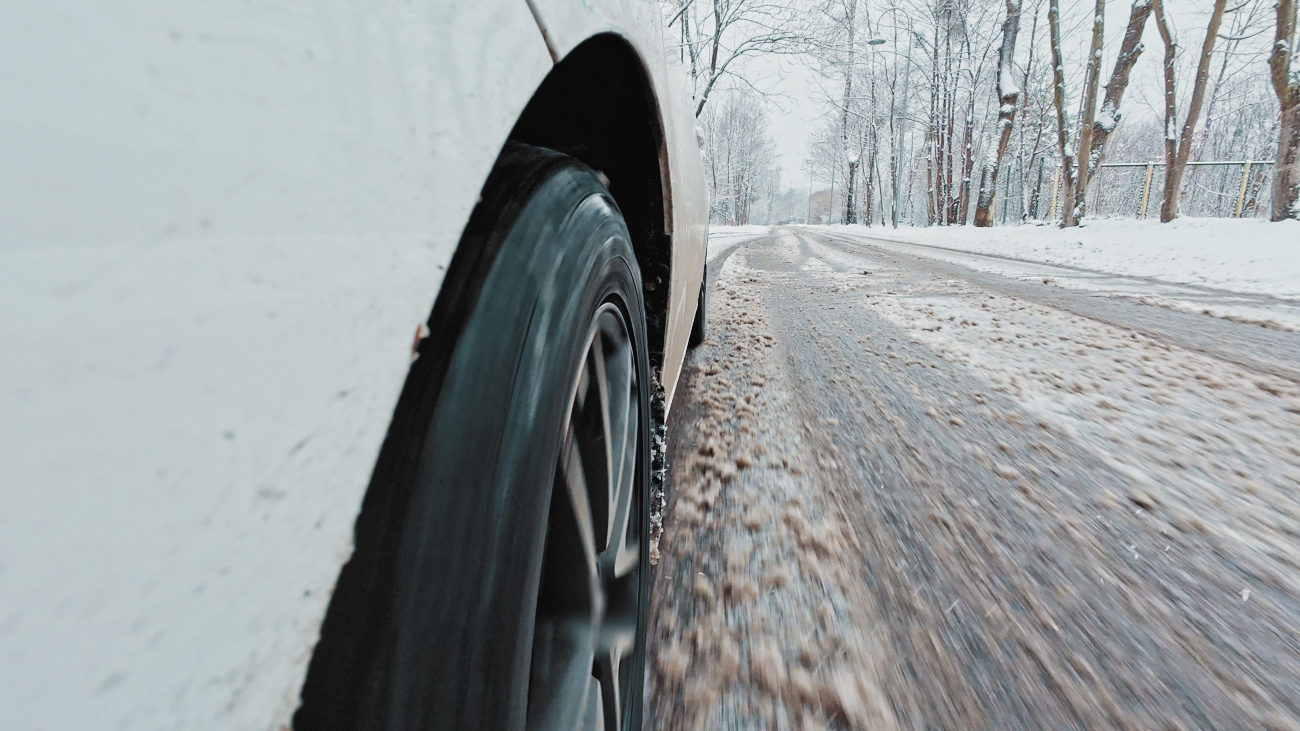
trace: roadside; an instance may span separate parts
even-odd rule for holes
[[[1251,219],[1199,218],[1182,217],[1164,225],[1157,220],[1107,219],[1089,220],[1079,227],[1065,229],[1050,223],[982,228],[964,226],[884,228],[858,225],[809,228],[831,232],[839,232],[1025,261],[1047,263],[1124,276],[1152,279],[1168,283],[1194,285],[1235,292],[1296,299],[1300,297],[1300,221],[1271,222]]]

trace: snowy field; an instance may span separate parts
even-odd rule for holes
[[[1153,220],[1096,220],[1074,229],[1061,229],[1051,224],[980,229],[970,226],[900,228],[896,230],[858,225],[830,227],[845,232],[950,249],[1074,267],[1129,276],[1146,277],[1172,283],[1206,286],[1237,292],[1300,299],[1300,221],[1273,222],[1249,220],[1183,218],[1165,225]]]

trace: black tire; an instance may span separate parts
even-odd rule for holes
[[[707,336],[708,271],[706,266],[702,279],[697,305],[697,308],[688,342],[688,347],[693,348],[703,343]]]
[[[566,155],[513,143],[502,153],[458,249],[380,458],[357,528],[357,550],[341,576],[307,677],[296,729],[468,729],[575,728],[576,721],[614,712],[607,689],[617,687],[622,699],[617,728],[640,729],[649,586],[649,370],[641,277],[623,218],[596,173]],[[602,663],[596,642],[616,640],[627,656]]]

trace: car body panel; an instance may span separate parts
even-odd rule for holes
[[[0,15],[0,422],[0,712],[4,728],[278,729],[289,720],[334,582],[351,549],[353,524],[409,365],[412,337],[428,313],[478,192],[511,128],[553,62],[524,0],[418,3],[377,0],[235,2],[231,0],[44,1],[9,4]]]

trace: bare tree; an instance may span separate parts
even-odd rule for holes
[[[1177,216],[1179,194],[1208,80],[1211,56],[1226,6],[1226,0],[1215,0],[1201,52],[1186,118],[1179,135],[1174,134],[1177,110],[1175,94],[1175,67],[1177,45],[1167,23],[1162,0],[1153,0],[1156,23],[1165,47],[1163,71],[1164,75],[1165,171],[1164,196],[1161,207],[1161,222],[1170,222]]]
[[[846,52],[847,56],[844,72],[844,88],[841,125],[841,152],[847,153],[849,144],[849,109],[852,99],[852,84],[854,76],[855,34],[855,24],[857,0],[847,0],[844,6],[844,22],[847,38]],[[853,223],[853,176],[856,171],[856,160],[851,159],[849,167],[850,178],[847,185],[846,204],[844,210],[844,223]]]
[[[1127,26],[1114,39],[1113,70],[1103,69],[1106,0],[1070,3],[1051,0],[889,0],[884,7],[856,0],[802,0],[825,16],[812,45],[822,70],[817,98],[828,112],[808,147],[807,165],[831,185],[828,199],[834,221],[876,220],[892,198],[904,218],[939,225],[964,225],[972,212],[979,227],[1043,217],[1049,193],[1061,196],[1050,207],[1062,226],[1077,225],[1092,208],[1107,216],[1134,208],[1132,190],[1144,190],[1140,168],[1101,171],[1104,161],[1144,162],[1169,153],[1168,203],[1190,215],[1255,215],[1264,209],[1272,167],[1191,167],[1193,160],[1257,160],[1278,154],[1279,117],[1265,112],[1276,103],[1261,62],[1271,48],[1288,92],[1297,77],[1289,41],[1275,45],[1265,8],[1278,0],[1205,1],[1204,14],[1165,4],[1159,11],[1169,43],[1162,80],[1170,82],[1167,108],[1156,105],[1150,119],[1129,110],[1146,24],[1158,11],[1154,0],[1126,0]],[[1211,32],[1199,55],[1185,52],[1174,43],[1175,22],[1186,16]],[[1289,173],[1286,142],[1282,143],[1278,169],[1284,184],[1300,185],[1300,172]],[[893,33],[874,33],[872,12],[892,17]],[[880,40],[882,54],[865,55],[863,27]],[[1282,0],[1283,15],[1290,20],[1298,0]],[[923,88],[911,105],[906,102],[908,83]],[[1297,112],[1283,111],[1288,131]],[[1295,35],[1293,20],[1281,33]],[[854,13],[860,27],[850,33]],[[1106,188],[1093,184],[1103,174]]]
[[[1273,179],[1271,220],[1300,219],[1300,68],[1295,59],[1297,12],[1295,0],[1277,0],[1275,7],[1276,15],[1276,30],[1272,52],[1269,57],[1270,77],[1280,106],[1278,147]]]
[[[1022,5],[1021,0],[1006,0],[1007,11],[1002,30],[1002,44],[999,51],[996,86],[999,103],[998,122],[1000,133],[995,158],[990,170],[983,176],[974,223],[978,227],[992,226],[992,210],[996,193],[997,176],[1011,137],[1020,90],[1014,78],[1014,56]]]
[[[721,81],[729,78],[742,86],[753,86],[752,81],[739,72],[744,59],[763,54],[802,52],[807,35],[803,14],[788,0],[713,0],[701,14],[697,7],[697,0],[664,0],[668,17],[668,25],[680,24],[682,44],[674,50],[689,61],[696,118],[701,115],[711,95]]]
[[[1034,95],[1033,74],[1039,16],[1042,0],[1034,0],[1027,58],[1021,79],[1021,104],[1018,151],[1021,216],[1022,221],[1034,215],[1040,199],[1041,180],[1044,170],[1044,164],[1040,157],[1051,99],[1044,99],[1042,95]],[[1038,161],[1038,181],[1031,186],[1029,176],[1035,165]],[[1027,132],[1031,125],[1035,131],[1031,144]],[[1035,114],[1030,117],[1031,109]]]
[[[1152,10],[1152,0],[1133,0],[1129,20],[1113,70],[1107,85],[1101,111],[1097,112],[1097,97],[1103,35],[1104,0],[1097,0],[1094,16],[1092,43],[1086,69],[1081,123],[1078,135],[1078,149],[1075,156],[1074,210],[1072,216],[1063,217],[1063,226],[1077,225],[1086,214],[1088,189],[1103,159],[1106,141],[1121,117],[1120,106],[1134,64],[1143,50],[1141,38],[1145,23]]]
[[[1053,69],[1053,100],[1056,113],[1058,148],[1061,159],[1060,174],[1064,200],[1062,226],[1076,226],[1075,183],[1074,153],[1069,141],[1064,106],[1065,91],[1064,64],[1061,48],[1060,15],[1059,0],[1050,0],[1048,18],[1049,22]]]
[[[1102,107],[1093,124],[1090,154],[1089,179],[1084,181],[1083,188],[1084,192],[1104,158],[1106,142],[1122,118],[1121,105],[1124,93],[1128,85],[1132,69],[1144,48],[1141,39],[1145,24],[1153,8],[1152,0],[1133,0],[1130,16],[1113,71],[1106,86]]]
[[[1079,133],[1079,145],[1076,156],[1075,187],[1075,210],[1067,219],[1066,225],[1076,225],[1086,210],[1086,191],[1090,170],[1090,161],[1098,92],[1104,29],[1105,0],[1096,0],[1094,14],[1091,46],[1085,70],[1084,96],[1082,110],[1082,118]]]
[[[745,225],[750,222],[755,202],[764,186],[771,187],[772,179],[777,174],[776,149],[768,130],[768,122],[758,95],[748,90],[725,90],[715,97],[715,103],[709,105],[699,119],[704,132],[705,142],[704,152],[706,179],[710,189],[711,220],[715,223]]]

